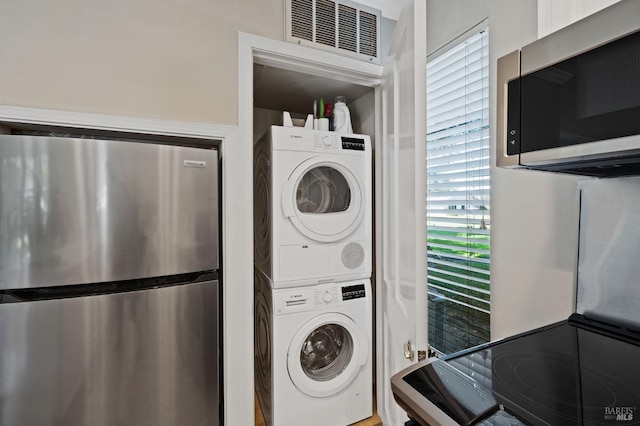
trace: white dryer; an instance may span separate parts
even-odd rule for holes
[[[292,127],[273,126],[254,147],[254,212],[255,264],[273,281],[275,288],[309,285],[330,281],[341,281],[371,277],[372,222],[371,141],[368,135],[343,134]]]
[[[341,426],[350,424],[372,416],[372,309],[370,280],[366,279],[336,284],[323,284],[298,288],[274,289],[266,276],[256,268],[255,329],[255,369],[256,391],[267,425]]]

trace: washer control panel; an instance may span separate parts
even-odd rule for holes
[[[314,306],[321,306],[334,305],[357,299],[367,298],[365,283],[362,284],[354,284],[342,286],[336,285],[326,285],[320,286],[314,289]]]
[[[314,299],[315,305],[325,305],[334,303],[339,300],[338,297],[338,287],[334,286],[322,286],[321,288],[317,288],[314,292]]]
[[[350,281],[352,282],[324,284],[313,286],[285,289],[277,289],[273,290],[273,304],[274,314],[286,314],[317,310],[324,310],[328,308],[336,308],[344,305],[365,303],[370,301],[370,284],[366,281]]]
[[[361,298],[366,298],[365,284],[357,284],[355,285],[346,286],[342,287],[342,300],[349,300]]]

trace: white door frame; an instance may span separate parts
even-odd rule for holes
[[[385,315],[378,319],[378,336],[382,343],[384,362],[377,363],[377,376],[385,378],[377,382],[378,413],[384,424],[396,426],[404,423],[407,414],[394,401],[390,377],[420,358],[420,350],[426,356],[428,350],[427,247],[425,209],[426,187],[425,141],[426,129],[426,0],[412,0],[404,3],[402,12],[395,26],[380,92],[381,98],[381,137],[377,139],[376,181],[378,185],[376,206],[379,217],[377,242],[381,250],[377,254],[377,310]]]
[[[377,92],[382,72],[381,66],[345,57],[329,52],[240,32],[238,38],[238,129],[237,160],[234,164],[242,174],[243,188],[238,190],[247,191],[242,197],[242,219],[245,228],[240,230],[245,241],[247,232],[253,233],[252,204],[253,187],[252,182],[253,158],[253,65],[256,63],[376,88]],[[254,385],[253,376],[253,362],[253,265],[244,262],[243,279],[233,284],[243,287],[242,312],[251,312],[251,315],[236,323],[233,336],[234,344],[246,349],[246,354],[242,354],[242,361],[233,364],[244,366],[234,371],[234,401],[225,404],[227,425],[252,425],[254,421],[253,400]],[[252,242],[244,248],[245,256],[253,261]],[[233,422],[228,419],[231,413],[236,417]],[[378,96],[376,96],[376,110],[378,107]],[[250,221],[247,212],[252,212]],[[226,399],[231,396],[227,392]]]

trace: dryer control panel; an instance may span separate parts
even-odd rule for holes
[[[345,137],[341,137],[342,143],[342,148],[347,149],[361,151],[366,151],[365,144],[365,138],[349,137]]]
[[[370,157],[371,153],[371,140],[370,136],[361,134],[346,134],[329,131],[320,131],[296,127],[289,127],[273,126],[270,128],[271,138],[271,149],[288,151],[309,152],[344,155],[363,157]],[[266,134],[263,139],[268,136]]]

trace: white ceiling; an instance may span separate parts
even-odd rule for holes
[[[388,18],[393,20],[397,20],[399,16],[402,5],[404,0],[353,0],[356,2],[366,6],[381,10],[383,17]]]

